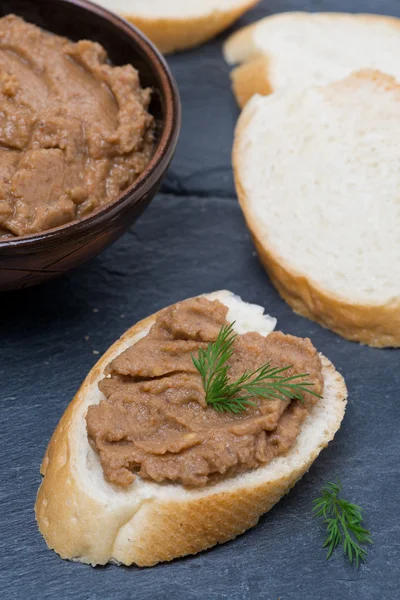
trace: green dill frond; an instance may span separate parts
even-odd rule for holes
[[[317,393],[310,389],[314,384],[303,379],[309,376],[305,373],[291,376],[284,375],[291,367],[290,365],[282,368],[273,367],[268,363],[253,371],[247,371],[236,381],[232,382],[229,378],[229,365],[227,364],[233,353],[233,346],[237,335],[233,330],[234,323],[222,327],[215,342],[209,343],[206,349],[200,348],[198,357],[192,356],[193,364],[201,375],[205,392],[206,402],[220,412],[225,411],[235,415],[243,411],[248,407],[256,405],[253,399],[260,397],[273,400],[277,399],[287,401],[294,399],[303,402],[303,394],[307,392],[315,396],[320,397]]]
[[[327,537],[323,546],[328,549],[326,558],[329,559],[336,548],[341,544],[343,545],[343,550],[350,563],[355,563],[357,567],[366,559],[367,550],[359,544],[372,543],[371,534],[362,525],[362,509],[358,506],[338,497],[342,490],[342,484],[339,482],[328,482],[322,490],[321,496],[313,501],[313,512],[316,517],[322,518],[327,530]]]

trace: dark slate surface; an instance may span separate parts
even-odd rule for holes
[[[230,151],[234,124],[238,113],[229,89],[228,70],[221,57],[221,38],[201,48],[169,59],[182,93],[184,120],[177,154],[161,193],[134,228],[103,255],[67,277],[35,289],[0,296],[1,319],[0,472],[0,598],[5,599],[162,600],[166,599],[311,600],[395,600],[400,597],[399,457],[400,385],[399,350],[379,350],[362,347],[344,340],[293,313],[277,295],[258,262],[235,198],[230,165]],[[234,541],[199,555],[148,569],[108,567],[96,569],[63,561],[47,549],[35,526],[33,507],[40,480],[39,467],[48,439],[77,387],[98,357],[121,333],[137,320],[179,299],[220,288],[230,288],[247,300],[264,305],[278,319],[281,330],[310,338],[333,361],[346,378],[350,395],[347,413],[339,434],[295,489],[250,531]],[[324,482],[341,477],[348,497],[364,506],[367,524],[374,536],[367,563],[357,571],[346,563],[340,551],[327,563],[321,545],[325,536],[310,512],[311,502]],[[379,11],[400,15],[400,7],[395,0],[357,1],[283,2],[269,1],[247,15],[242,24],[273,11],[289,9]]]

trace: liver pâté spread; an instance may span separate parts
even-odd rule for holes
[[[304,402],[255,398],[256,406],[250,406],[238,415],[217,411],[206,403],[202,380],[192,361],[191,354],[198,355],[199,348],[206,348],[208,342],[215,341],[222,326],[226,324],[227,308],[218,301],[196,298],[179,303],[163,311],[147,335],[122,353],[107,366],[105,378],[98,384],[105,397],[99,404],[90,406],[86,416],[89,442],[98,454],[106,480],[120,486],[129,486],[136,476],[157,482],[176,482],[189,487],[199,487],[265,465],[275,457],[287,453],[295,442],[301,425],[318,398],[308,393],[304,393]],[[265,337],[257,333],[247,333],[236,337],[229,373],[230,379],[235,380],[247,370],[254,370],[268,362],[277,367],[293,366],[284,375],[308,373],[307,380],[314,383],[312,390],[318,394],[323,393],[323,378],[320,358],[310,340],[275,332]]]
[[[15,16],[10,15],[0,19],[0,237],[37,233],[82,217],[115,198],[141,174],[151,157],[153,146],[153,118],[147,111],[150,99],[150,90],[141,88],[138,72],[131,66],[113,67],[107,61],[107,53],[100,44],[87,41],[73,42],[40,29]]]

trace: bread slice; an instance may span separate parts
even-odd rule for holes
[[[393,17],[361,14],[289,12],[267,17],[233,34],[226,42],[224,48],[225,59],[231,64],[244,63],[232,71],[233,88],[239,105],[243,106],[254,93],[266,95],[288,85],[308,86],[319,84],[326,84],[345,77],[354,71],[366,68],[381,70],[400,80],[400,20]]]
[[[41,470],[44,478],[38,493],[35,509],[39,527],[49,546],[65,558],[95,565],[110,562],[147,566],[197,552],[233,538],[255,525],[261,515],[272,507],[302,476],[338,430],[344,414],[347,395],[345,383],[328,359],[322,357],[325,389],[323,398],[315,405],[311,414],[304,423],[295,445],[287,455],[275,459],[266,466],[206,488],[190,491],[179,485],[169,484],[161,485],[137,478],[128,489],[119,489],[105,481],[97,454],[91,449],[87,437],[85,419],[88,406],[99,402],[103,396],[97,386],[108,363],[121,352],[147,334],[157,315],[157,313],[135,325],[110,348],[94,367],[66,411],[53,435],[44,458]],[[236,332],[258,331],[266,336],[275,328],[276,320],[264,314],[261,307],[245,303],[229,292],[221,291],[206,295],[210,299],[218,299],[229,308],[228,319],[235,322]]]
[[[261,259],[279,293],[296,312],[316,321],[349,339],[377,347],[400,345],[400,86],[393,78],[375,71],[363,71],[326,86],[302,90],[286,88],[268,97],[254,96],[243,110],[236,129],[233,153],[235,183],[241,206]]]
[[[154,42],[161,52],[169,53],[193,47],[201,44],[215,36],[228,27],[244,13],[257,4],[261,0],[96,0],[97,3],[110,10],[120,14],[135,25]]]

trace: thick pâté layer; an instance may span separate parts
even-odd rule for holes
[[[0,237],[25,235],[40,232],[85,216],[115,198],[141,174],[151,157],[153,149],[153,118],[147,111],[150,100],[150,90],[141,88],[138,72],[130,65],[115,67],[109,64],[106,51],[99,44],[88,41],[73,42],[45,31],[13,15],[0,19]]]
[[[189,487],[199,487],[254,469],[269,462],[275,457],[287,453],[294,443],[304,420],[317,400],[316,396],[304,392],[304,402],[254,398],[255,405],[236,415],[217,411],[206,402],[202,380],[193,363],[192,356],[197,356],[200,348],[206,348],[208,343],[216,340],[222,326],[226,324],[227,309],[222,303],[201,298],[195,298],[175,305],[163,311],[147,335],[112,361],[106,370],[107,376],[98,384],[105,397],[98,405],[90,406],[87,413],[87,431],[91,445],[98,453],[106,481],[122,486],[129,486],[137,475],[158,482],[177,482]],[[290,367],[286,375],[308,374],[307,379],[313,383],[313,393],[323,394],[322,365],[317,351],[308,339],[302,339],[276,332],[264,337],[257,333],[247,333],[236,337],[233,354],[229,361],[229,377],[234,381],[247,370],[254,370],[267,363],[277,367]]]

